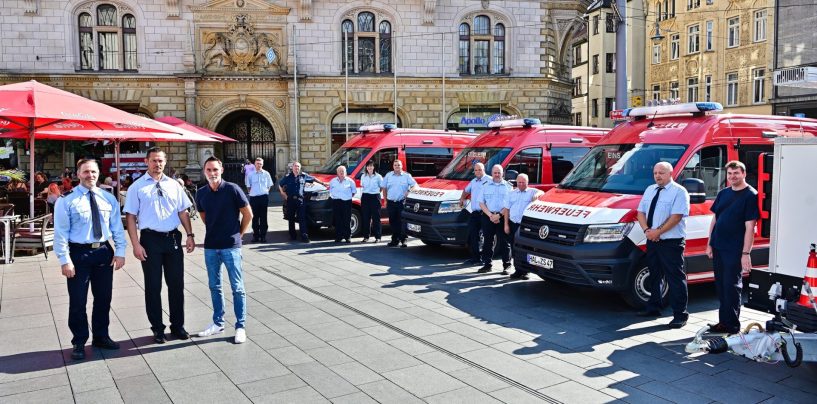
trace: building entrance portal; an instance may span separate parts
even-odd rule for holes
[[[224,179],[244,186],[244,178],[242,172],[245,159],[254,162],[255,158],[260,157],[264,159],[264,169],[270,172],[276,183],[280,176],[276,172],[276,158],[275,135],[271,125],[263,116],[253,111],[242,110],[234,112],[228,115],[219,122],[216,132],[229,136],[238,142],[223,143]]]

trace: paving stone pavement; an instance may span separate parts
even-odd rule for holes
[[[0,403],[49,402],[225,403],[230,402],[322,403],[415,402],[446,403],[604,402],[695,403],[817,402],[817,367],[808,364],[793,370],[782,365],[758,364],[728,354],[685,356],[683,347],[700,327],[717,318],[717,300],[712,285],[690,286],[690,323],[680,331],[665,328],[668,317],[647,321],[640,319],[613,294],[577,289],[538,280],[512,282],[497,274],[477,275],[474,268],[462,267],[467,252],[458,248],[432,248],[413,239],[408,249],[390,249],[383,244],[334,244],[330,232],[313,235],[313,244],[289,243],[279,208],[270,208],[270,243],[245,245],[243,256],[248,303],[247,344],[233,345],[231,324],[223,335],[154,345],[144,310],[142,270],[129,249],[125,268],[115,274],[110,333],[123,346],[118,352],[87,348],[88,358],[80,362],[70,360],[70,332],[67,326],[67,289],[54,256],[19,257],[15,263],[0,267]],[[196,333],[210,322],[212,313],[202,249],[185,257],[186,330]],[[768,315],[744,308],[743,322],[767,320]],[[195,234],[206,233],[200,220],[194,221]],[[227,291],[227,320],[234,321]]]

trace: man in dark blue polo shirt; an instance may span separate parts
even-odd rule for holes
[[[238,185],[222,180],[223,168],[222,162],[214,156],[205,161],[204,172],[209,185],[199,189],[196,196],[197,208],[206,227],[206,232],[204,244],[205,262],[208,273],[213,309],[213,323],[197,335],[203,337],[221,333],[224,329],[224,301],[221,286],[221,269],[222,263],[226,267],[233,295],[233,303],[236,320],[235,344],[246,342],[245,320],[246,316],[246,301],[241,264],[242,260],[241,248],[242,236],[249,229],[252,219],[252,213],[247,198]],[[242,218],[239,222],[239,212]]]

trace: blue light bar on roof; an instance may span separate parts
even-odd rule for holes
[[[525,119],[501,120],[496,120],[489,123],[488,126],[490,128],[495,128],[518,127],[530,127],[534,125],[541,125],[541,120],[534,118],[523,118]]]
[[[626,117],[646,117],[695,113],[699,113],[713,111],[723,111],[722,104],[715,102],[698,102],[696,103],[689,103],[666,105],[643,107],[639,107],[627,109],[622,113]]]

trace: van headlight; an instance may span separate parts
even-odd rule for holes
[[[629,222],[627,223],[622,223],[606,225],[592,225],[588,226],[584,239],[584,242],[589,243],[614,242],[623,240],[628,234],[634,225],[634,222]]]
[[[319,201],[328,200],[330,194],[328,190],[324,190],[320,191],[314,192],[314,195],[312,199],[314,201]]]
[[[441,214],[446,213],[460,212],[463,208],[463,205],[457,200],[455,201],[447,201],[441,202],[437,212]]]

